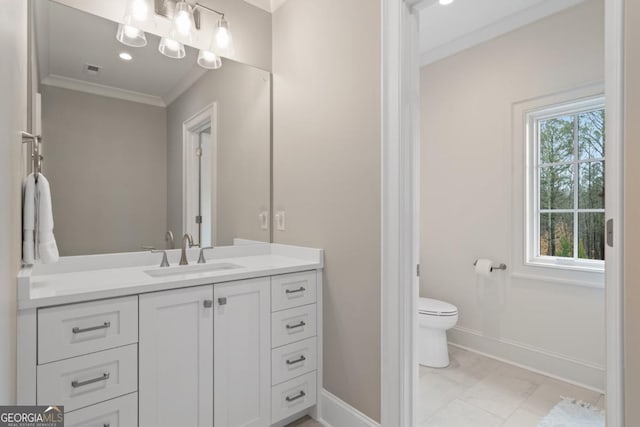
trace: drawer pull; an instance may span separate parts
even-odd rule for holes
[[[288,402],[292,402],[306,396],[306,394],[305,392],[301,390],[296,396],[290,397],[288,396],[284,399]]]
[[[303,327],[307,324],[303,321],[300,321],[298,324],[292,325],[287,324],[285,328],[289,330],[299,328],[302,327]]]
[[[213,300],[207,299],[205,300],[204,301],[204,307],[207,308],[211,308],[213,305]]]
[[[287,294],[292,294],[296,293],[303,292],[307,289],[301,286],[299,289],[294,290],[286,289],[285,292]]]
[[[105,423],[104,422],[103,427],[110,427],[110,423]]]
[[[288,365],[292,365],[305,361],[306,359],[304,355],[301,355],[298,359],[294,360],[286,360],[286,364]]]
[[[226,305],[227,303],[227,298],[225,297],[220,297],[222,298],[218,298],[218,301],[219,305]]]
[[[76,388],[92,384],[97,382],[109,380],[110,374],[105,372],[102,376],[98,377],[88,380],[84,381],[80,381],[74,380],[71,384],[73,388]]]
[[[74,327],[72,330],[73,333],[76,334],[87,332],[104,329],[110,328],[111,324],[110,321],[105,321],[102,325],[85,328]]]

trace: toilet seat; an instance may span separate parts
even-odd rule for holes
[[[425,315],[436,316],[456,316],[458,313],[457,307],[449,303],[442,301],[434,299],[421,297],[419,300],[419,305],[418,310],[419,314]]]

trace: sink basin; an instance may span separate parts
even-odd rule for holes
[[[202,264],[188,265],[172,267],[158,268],[151,270],[146,270],[145,273],[152,277],[163,277],[177,275],[184,275],[200,273],[205,273],[223,270],[229,270],[243,267],[239,265],[230,263],[211,263],[209,264]]]

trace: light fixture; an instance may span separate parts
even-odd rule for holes
[[[127,7],[125,13],[124,19],[124,23],[128,25],[132,25],[138,23],[144,22],[148,19],[149,15],[149,7],[147,1],[149,0],[128,0]]]
[[[176,33],[185,38],[191,39],[192,28],[195,26],[194,22],[193,9],[186,1],[183,0],[176,3],[174,14],[173,23],[173,28]]]
[[[214,33],[214,39],[217,47],[229,53],[232,49],[232,38],[231,33],[229,29],[229,25],[228,21],[224,18],[223,14],[218,21]]]
[[[173,34],[169,37],[163,37],[160,42],[158,50],[164,55],[170,58],[177,59],[181,59],[185,57],[186,53],[185,49],[183,44],[175,39],[175,35]]]
[[[454,0],[439,0],[439,4],[442,5],[448,5],[452,3],[453,3]]]
[[[146,36],[144,32],[132,26],[124,24],[119,24],[116,36],[117,40],[123,44],[132,47],[144,47],[147,43]]]
[[[122,52],[119,54],[119,58],[125,61],[129,61],[132,60],[132,55],[127,52]]]
[[[201,49],[198,56],[197,63],[202,67],[208,69],[217,69],[221,68],[222,64],[221,58],[215,53],[210,50],[205,50]]]

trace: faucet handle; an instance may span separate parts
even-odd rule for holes
[[[213,249],[213,246],[209,246],[205,247],[201,247],[200,249],[199,258],[197,262],[198,264],[202,264],[206,263],[206,260],[204,256],[204,251],[208,249]]]
[[[163,255],[160,267],[169,267],[170,265],[168,261],[168,259],[166,250],[159,250],[151,249],[151,253],[163,253]]]

